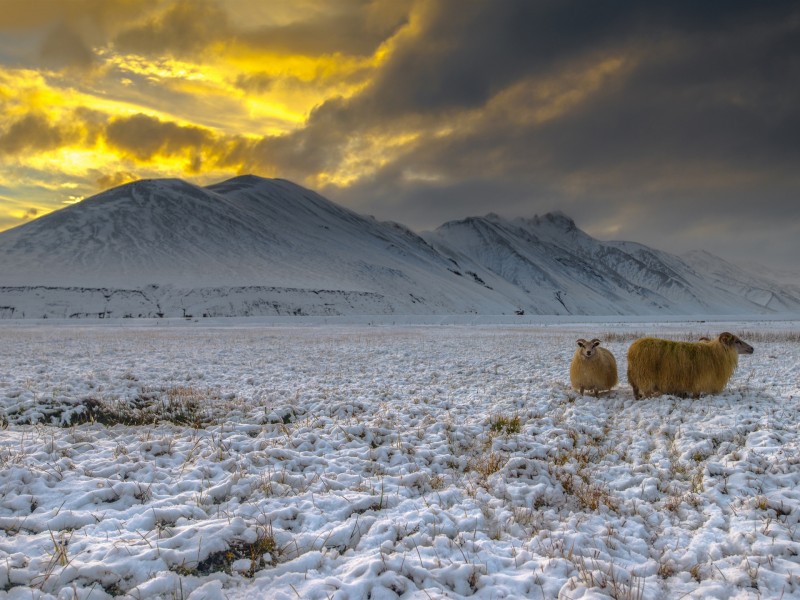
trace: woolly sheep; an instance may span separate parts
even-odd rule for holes
[[[612,353],[606,349],[599,346],[600,340],[595,338],[589,342],[583,339],[576,340],[578,347],[575,352],[570,367],[570,378],[572,387],[583,394],[585,390],[592,390],[596,398],[600,391],[609,390],[618,383],[618,375],[616,361]]]
[[[753,354],[754,348],[729,332],[723,332],[714,340],[694,342],[680,342],[654,338],[641,338],[632,343],[628,351],[628,379],[636,399],[667,394],[697,397],[701,394],[719,393],[723,390],[738,364],[738,354]]]

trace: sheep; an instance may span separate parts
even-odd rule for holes
[[[753,354],[754,348],[729,332],[723,332],[714,340],[694,342],[682,342],[653,338],[641,338],[632,343],[628,351],[628,380],[632,387],[635,399],[665,394],[672,394],[684,397],[690,395],[696,398],[701,394],[714,394],[722,391],[738,365],[738,354]]]
[[[572,387],[583,395],[585,390],[593,390],[595,397],[599,396],[600,391],[609,390],[618,383],[618,376],[616,360],[611,352],[599,346],[600,340],[595,338],[589,342],[583,339],[576,340],[578,347],[575,352],[570,367],[570,378]]]

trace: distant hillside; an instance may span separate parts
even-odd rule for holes
[[[525,291],[535,304],[533,312],[545,314],[617,315],[668,314],[750,314],[797,311],[800,306],[800,292],[755,277],[721,259],[707,262],[683,258],[631,242],[601,242],[581,231],[570,218],[560,213],[551,213],[540,217],[507,220],[492,214],[446,223],[425,237],[438,251],[462,263],[469,261],[499,276]],[[728,267],[723,276],[718,271],[721,263]]]
[[[676,256],[627,242],[600,242],[581,232],[567,216],[556,213],[530,219],[505,220],[493,214],[451,222],[421,237],[403,226],[362,216],[286,180],[245,176],[202,188],[177,179],[139,181],[113,189],[0,234],[0,317],[19,318],[101,316],[109,317],[387,314],[571,314],[575,315],[754,314],[800,310],[800,291],[750,274],[712,255]]]

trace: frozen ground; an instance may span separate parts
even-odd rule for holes
[[[535,598],[556,599],[800,598],[800,326],[797,322],[459,326],[277,325],[259,321],[202,323],[144,321],[71,325],[43,323],[0,323],[0,598],[59,598],[324,599]],[[725,330],[742,334],[757,350],[744,358],[725,393],[692,401],[670,397],[634,401],[625,377],[625,353],[630,341],[643,332],[684,338]],[[579,396],[567,387],[569,363],[577,337],[604,337],[620,364],[620,388],[598,399]]]

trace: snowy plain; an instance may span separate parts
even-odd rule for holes
[[[553,322],[392,324],[258,319],[176,320],[57,321],[0,321],[0,598],[328,599],[532,598],[557,599],[800,598],[800,321]],[[723,394],[694,399],[664,397],[635,401],[625,376],[627,346],[643,333],[686,340],[726,330],[736,333],[755,347],[754,355],[740,357],[739,367]],[[600,337],[617,358],[621,384],[600,398],[579,395],[568,387],[569,363],[578,337]]]

